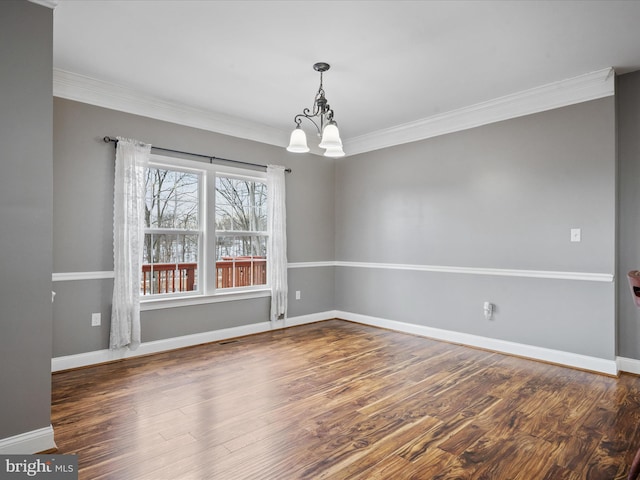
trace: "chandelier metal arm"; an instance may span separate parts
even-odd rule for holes
[[[294,117],[294,121],[297,127],[301,127],[302,118],[305,118],[315,125],[319,135],[321,135],[325,124],[332,122],[333,120],[334,113],[327,101],[321,88],[314,101],[314,109],[312,114],[309,108],[304,108],[302,114],[299,114]],[[320,121],[319,125],[313,119],[314,117],[318,117]]]
[[[312,118],[318,115],[309,115],[309,109],[305,107],[302,114],[299,114],[294,117],[294,120],[296,124],[296,126],[301,128],[301,123],[303,118],[309,119],[308,120],[312,123],[313,123],[316,128],[318,132],[318,134],[321,134],[321,128]]]

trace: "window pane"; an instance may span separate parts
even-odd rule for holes
[[[263,182],[233,178],[222,176],[216,176],[216,288],[232,288],[266,284],[266,254],[267,208],[267,185]],[[238,232],[234,235],[224,234],[231,231]],[[251,235],[257,232],[263,232],[263,235]]]
[[[266,258],[267,250],[267,237],[265,236],[257,236],[255,237],[254,238],[254,244],[256,251],[255,256],[261,257],[262,258]]]
[[[258,206],[257,209],[257,231],[262,231],[266,232],[267,230],[267,214],[266,201],[264,205],[265,206]]]
[[[267,262],[266,258],[267,248],[267,240],[266,236],[256,236],[252,238],[252,247],[255,252],[252,259],[253,278],[252,283],[254,285],[267,285]]]
[[[231,236],[218,236],[216,239],[216,288],[232,288],[234,285],[234,264],[235,250],[234,245],[235,241],[235,237]]]
[[[175,262],[173,254],[177,237],[175,234],[145,234],[145,241],[143,263],[155,264],[162,263],[168,263]]]
[[[161,228],[198,229],[198,198],[200,175],[196,173],[183,172],[154,168],[148,168],[146,177],[145,226],[149,228]]]
[[[216,260],[227,260],[242,255],[242,243],[239,238],[234,236],[223,235],[216,237]]]
[[[263,285],[267,284],[266,271],[266,236],[246,236],[218,235],[216,239],[216,288],[224,288],[243,287],[255,285]]]
[[[200,208],[199,208],[201,184],[203,177],[203,172],[188,172],[154,166],[147,168],[145,175],[145,236],[143,250],[143,256],[141,293],[145,295],[184,292],[198,290],[199,258],[200,243],[202,234],[199,223]],[[151,229],[175,229],[176,233],[152,233]],[[198,233],[186,233],[194,230]]]
[[[180,263],[190,262],[193,263],[198,261],[199,245],[199,234],[185,234],[183,235],[177,235],[178,243],[176,247],[176,257]]]
[[[266,184],[258,182],[250,181],[218,176],[216,180],[216,227],[218,231],[266,231]]]
[[[141,294],[145,295],[191,291],[198,290],[198,270],[199,234],[145,234],[143,257]]]

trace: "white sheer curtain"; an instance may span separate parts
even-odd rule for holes
[[[137,141],[118,137],[116,151],[114,193],[114,277],[110,341],[110,349],[115,350],[127,347],[133,351],[140,345],[140,296],[141,268],[143,248],[143,220],[145,187],[144,173],[149,160],[151,146]]]
[[[285,189],[285,167],[270,164],[267,168],[268,214],[268,229],[269,233],[267,250],[268,260],[268,281],[271,288],[271,311],[270,320],[286,319],[288,290],[287,281],[287,259]]]

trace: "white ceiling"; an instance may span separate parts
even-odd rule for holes
[[[613,66],[618,74],[640,70],[640,1],[244,1],[60,0],[54,11],[54,68],[118,85],[153,97],[281,130],[284,143],[294,125],[293,116],[311,106],[320,78],[311,66],[320,60],[332,64],[324,79],[325,91],[344,139],[357,137]]]

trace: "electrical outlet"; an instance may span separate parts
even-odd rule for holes
[[[492,319],[495,308],[495,306],[491,303],[487,301],[485,301],[483,306],[484,314],[486,320],[490,320]]]
[[[94,326],[100,326],[101,324],[101,313],[92,313],[91,320],[91,325]]]
[[[581,229],[579,228],[571,228],[570,231],[570,241],[573,242],[580,242],[581,240]]]
[[[299,290],[295,292],[295,296],[296,300],[300,300],[301,298],[301,290],[300,292]]]

